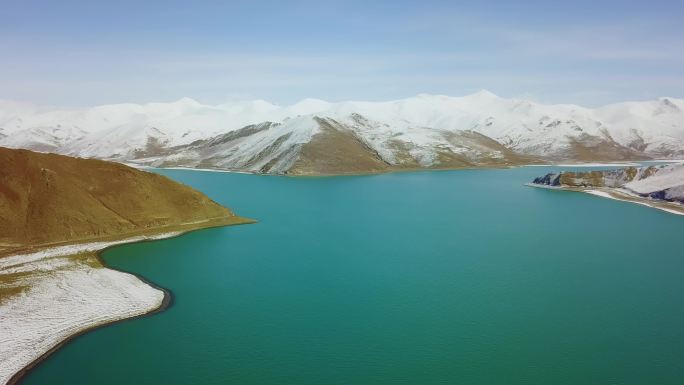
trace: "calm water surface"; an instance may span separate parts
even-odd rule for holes
[[[75,339],[30,373],[24,383],[49,385],[70,384],[238,384],[243,385],[496,384],[582,385],[605,384],[684,384],[684,218],[636,205],[575,193],[528,188],[521,185],[549,168],[535,168],[394,174],[373,176],[300,179],[233,174],[168,170],[159,172],[198,189],[242,215],[260,220],[259,224],[204,230],[174,239],[121,246],[103,253],[112,267],[137,273],[174,292],[174,305],[163,313],[110,326]]]

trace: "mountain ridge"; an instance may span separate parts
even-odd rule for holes
[[[121,104],[71,110],[6,108],[0,102],[0,145],[154,166],[170,165],[280,174],[363,173],[363,168],[346,161],[335,142],[320,136],[332,135],[358,142],[358,146],[347,147],[353,160],[377,156],[387,169],[509,166],[523,163],[560,162],[615,161],[684,157],[684,99],[664,97],[651,101],[616,103],[596,108],[590,108],[569,104],[546,105],[523,99],[506,99],[485,90],[460,97],[424,94],[388,102],[349,101],[333,103],[318,99],[305,99],[290,106],[279,106],[262,100],[234,102],[211,106],[186,98],[171,103]],[[344,170],[332,165],[330,154],[349,165]],[[304,153],[308,155],[306,172],[295,167]],[[222,147],[207,144],[224,139]],[[310,168],[312,162],[321,164]],[[235,137],[227,141],[226,135]]]

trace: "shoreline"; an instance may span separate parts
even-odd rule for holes
[[[153,315],[164,311],[172,306],[174,297],[172,292],[135,273],[128,272],[110,267],[105,264],[100,254],[104,249],[96,253],[96,258],[103,264],[102,268],[132,275],[147,285],[163,293],[163,297],[159,306],[145,313],[129,317],[118,318],[99,324],[93,325],[85,329],[79,331],[63,339],[55,345],[11,376],[5,385],[18,385],[30,371],[38,367],[54,353],[72,341],[92,331],[122,322],[129,321]]]
[[[231,217],[216,217],[185,223],[165,225],[140,231],[97,237],[85,238],[63,241],[52,242],[8,248],[0,250],[0,270],[4,265],[2,262],[9,258],[22,255],[42,253],[62,247],[75,247],[75,253],[88,251],[86,246],[96,244],[107,244],[102,247],[105,248],[124,243],[131,243],[136,242],[136,238],[143,240],[153,238],[166,234],[168,235],[161,239],[172,238],[172,233],[178,233],[178,235],[193,231],[207,228],[256,223],[256,220],[235,215]],[[67,255],[67,253],[63,254],[57,254],[53,256]],[[84,247],[87,249],[78,250],[79,247]]]
[[[556,186],[540,185],[532,183],[526,183],[523,185],[530,187],[550,190],[561,191],[578,192],[618,201],[636,204],[652,208],[671,214],[684,216],[684,205],[680,206],[670,202],[664,201],[659,201],[630,194],[617,190],[612,190],[597,188],[578,188],[567,186]]]
[[[143,286],[154,291],[161,292],[162,296],[160,301],[153,307],[144,307],[142,312],[130,315],[124,314],[118,314],[112,315],[111,319],[105,319],[80,329],[76,326],[78,330],[61,338],[37,356],[32,358],[30,362],[16,369],[10,368],[13,372],[6,381],[4,385],[17,385],[33,369],[37,367],[54,353],[71,341],[93,330],[126,321],[149,316],[164,311],[174,304],[174,295],[170,290],[162,287],[138,274],[121,270],[108,266],[102,257],[102,253],[111,248],[125,244],[144,242],[175,238],[191,232],[211,228],[255,223],[256,221],[236,216],[226,223],[211,222],[214,218],[202,222],[210,225],[184,229],[180,231],[161,233],[151,236],[140,236],[121,239],[101,245],[105,242],[78,243],[44,249],[30,254],[13,254],[0,257],[0,261],[13,257],[29,257],[30,260],[18,265],[34,263],[51,259],[69,258],[79,255],[83,258],[94,257],[100,267],[89,267],[93,270],[108,274],[115,273],[123,276],[131,276]],[[63,247],[82,246],[86,250],[75,253],[49,255],[49,251]],[[89,244],[92,248],[93,243],[104,246],[93,250],[87,249]],[[36,254],[44,254],[35,260]]]
[[[273,176],[297,178],[332,177],[381,175],[385,174],[415,172],[444,171],[477,170],[493,170],[508,169],[526,167],[574,167],[581,168],[604,167],[635,167],[642,166],[642,163],[684,163],[684,160],[676,159],[668,159],[658,160],[648,159],[646,160],[620,161],[614,162],[594,162],[572,163],[523,163],[503,164],[479,165],[456,167],[417,167],[403,168],[399,167],[386,170],[372,171],[359,171],[335,173],[292,174],[288,173],[264,173],[252,171],[246,171],[222,169],[185,167],[181,166],[161,167],[124,163],[127,165],[144,170],[169,170],[192,171],[267,176]]]
[[[680,208],[676,206],[672,208],[662,207],[670,202],[660,202],[653,200],[646,200],[649,199],[625,194],[617,191],[611,192],[600,190],[584,190],[583,192],[592,195],[614,200],[638,204],[644,206],[654,208],[669,213],[677,215],[684,216],[684,205]],[[621,198],[615,195],[624,195],[625,198]],[[625,199],[628,197],[632,199]],[[661,203],[659,204],[653,204],[655,203]]]
[[[434,172],[459,171],[486,170],[498,170],[532,166],[547,166],[549,165],[535,164],[493,164],[491,165],[452,167],[419,167],[395,168],[383,170],[356,171],[336,173],[315,173],[307,174],[285,173],[264,173],[258,172],[200,168],[184,167],[159,167],[141,166],[140,168],[146,170],[169,170],[192,171],[239,174],[274,177],[299,178],[318,178],[341,177],[368,176],[384,175],[388,174],[403,173]]]

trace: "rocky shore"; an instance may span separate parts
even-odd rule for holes
[[[678,214],[684,214],[684,164],[665,164],[643,167],[630,167],[612,170],[578,172],[566,171],[555,173],[550,173],[536,178],[529,185],[535,187],[545,187],[592,193],[594,195],[642,204]]]

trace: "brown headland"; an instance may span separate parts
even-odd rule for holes
[[[134,235],[187,230],[212,226],[246,223],[252,221],[235,215],[231,210],[218,204],[200,192],[161,175],[143,171],[117,163],[93,159],[86,159],[14,149],[0,148],[0,256],[29,247],[116,238]]]
[[[98,257],[97,252],[116,244],[169,237],[197,229],[255,222],[238,216],[200,192],[163,176],[111,162],[4,148],[0,148],[0,315],[0,384],[15,383],[29,369],[71,338],[94,328],[161,310],[169,303],[170,293],[132,274],[107,268]]]

